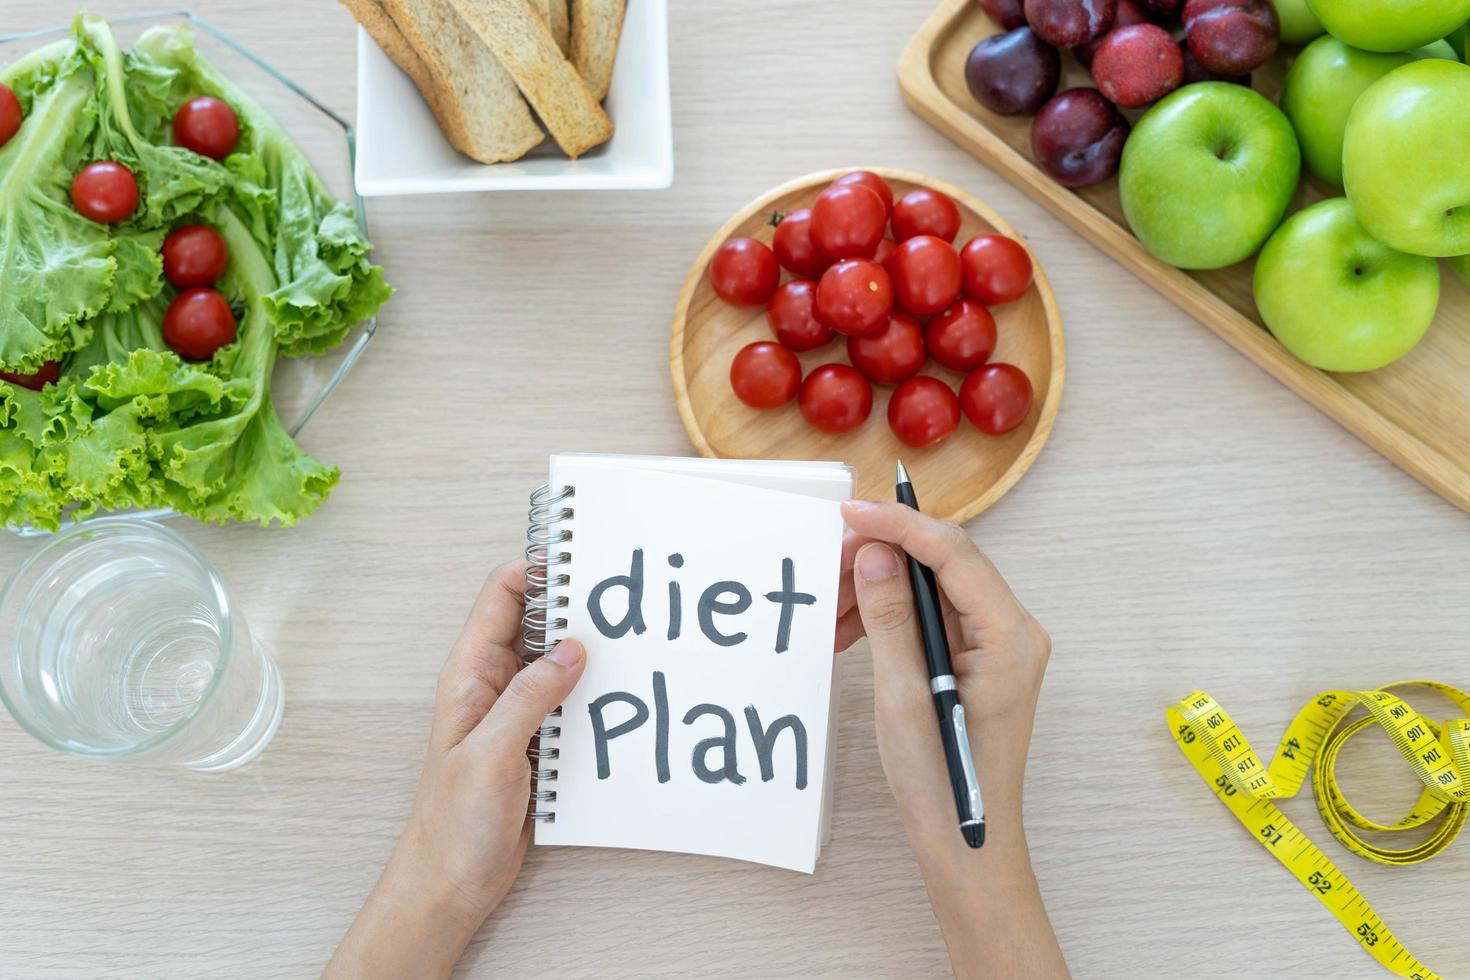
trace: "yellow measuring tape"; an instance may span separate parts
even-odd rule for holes
[[[1372,957],[1396,975],[1414,980],[1442,980],[1409,953],[1335,865],[1269,800],[1296,795],[1311,771],[1317,806],[1330,831],[1350,852],[1382,864],[1406,865],[1426,860],[1444,849],[1460,831],[1470,813],[1470,717],[1436,723],[1423,716],[1392,691],[1415,686],[1437,691],[1470,716],[1470,696],[1448,684],[1416,680],[1392,683],[1373,691],[1326,691],[1305,706],[1289,726],[1269,766],[1265,766],[1225,710],[1209,694],[1198,690],[1168,708],[1166,714],[1175,741],[1203,779],[1255,838],[1323,904]],[[1372,724],[1383,728],[1425,787],[1410,813],[1392,825],[1375,822],[1357,813],[1340,791],[1334,773],[1337,754],[1346,741]],[[1394,832],[1422,826],[1442,815],[1443,819],[1425,842],[1398,851],[1367,842],[1357,831]],[[1368,713],[1344,724],[1349,714],[1359,706]]]

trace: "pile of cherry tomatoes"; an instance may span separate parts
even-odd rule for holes
[[[963,221],[957,204],[942,192],[920,187],[895,200],[888,182],[873,173],[858,170],[836,179],[811,205],[779,217],[771,247],[747,236],[730,239],[717,250],[709,266],[713,288],[725,301],[738,306],[763,306],[776,340],[751,343],[736,353],[729,375],[734,392],[746,405],[766,411],[795,400],[809,425],[828,433],[848,432],[865,422],[873,410],[873,384],[896,385],[888,404],[888,423],[898,439],[915,448],[937,444],[957,429],[962,412],[980,431],[999,436],[1022,424],[1034,398],[1029,378],[1013,364],[987,363],[996,346],[996,325],[988,307],[1016,300],[1030,288],[1034,272],[1029,254],[1018,242],[1000,235],[977,235],[958,250],[952,245]],[[803,376],[797,353],[819,349],[844,335],[849,363],[824,363]],[[941,366],[966,375],[957,394],[944,380],[919,373],[930,357]],[[780,282],[783,265],[795,278]]]

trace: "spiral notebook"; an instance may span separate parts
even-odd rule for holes
[[[716,855],[812,873],[829,825],[835,704],[833,648],[843,522],[837,504],[853,494],[852,470],[839,463],[719,460],[576,454],[552,455],[549,482],[531,496],[526,645],[532,657],[567,635],[587,646],[587,668],[574,691],[543,725],[531,750],[535,773],[532,801],[536,843],[645,849]]]

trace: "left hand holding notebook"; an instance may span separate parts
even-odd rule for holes
[[[499,567],[488,577],[440,674],[428,750],[414,806],[394,854],[326,972],[325,977],[448,976],[467,942],[514,884],[532,837],[526,816],[531,784],[526,746],[549,711],[562,701],[583,673],[586,658],[579,642],[566,640],[550,654],[521,670],[520,636],[525,563],[517,561]]]

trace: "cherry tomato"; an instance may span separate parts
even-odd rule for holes
[[[961,265],[959,255],[949,243],[931,235],[916,235],[898,244],[883,266],[892,278],[896,304],[913,314],[923,316],[935,314],[949,306],[959,294],[961,285]]]
[[[710,266],[712,284],[718,295],[727,302],[737,306],[753,306],[765,304],[776,288],[780,277],[780,268],[775,256],[769,247],[751,238],[737,237],[726,241],[715,253]]]
[[[950,386],[935,377],[917,376],[904,381],[891,396],[888,407],[888,419],[890,427],[896,436],[907,445],[920,448],[932,445],[948,437],[958,426],[960,415],[960,403]]]
[[[195,360],[207,360],[220,348],[234,341],[236,334],[235,318],[225,298],[216,290],[209,288],[194,288],[180,293],[169,305],[163,319],[163,336],[168,345],[183,357]]]
[[[799,408],[809,424],[822,431],[835,434],[848,431],[863,423],[871,413],[873,398],[871,384],[858,370],[848,365],[833,363],[816,367],[802,383],[798,397]]]
[[[0,83],[0,146],[4,146],[19,128],[23,119],[22,107],[12,89],[7,85]]]
[[[779,343],[761,341],[746,345],[736,355],[731,364],[730,377],[732,388],[739,399],[751,407],[762,410],[774,408],[789,402],[796,394],[801,384],[801,367],[794,353]]]
[[[165,274],[172,284],[182,289],[193,287],[213,285],[226,271],[229,255],[227,246],[222,236],[213,228],[203,225],[189,225],[177,228],[169,233],[162,246],[162,256]]]
[[[1029,412],[1033,398],[1033,389],[1025,373],[1015,366],[1003,362],[984,366],[967,376],[961,386],[959,396],[961,406],[967,418],[981,431],[991,435],[1001,435],[1014,429],[1022,423]]]
[[[75,176],[71,188],[71,197],[78,211],[86,217],[98,223],[111,224],[124,220],[136,210],[139,202],[138,186],[133,174],[127,167],[112,161],[99,161],[87,165]]]
[[[866,335],[849,337],[846,342],[850,362],[872,381],[878,383],[894,384],[914,375],[923,367],[926,357],[922,328],[916,320],[901,311],[894,311],[887,324]]]
[[[968,241],[960,252],[963,269],[964,292],[985,305],[996,305],[1016,300],[1030,288],[1034,274],[1032,261],[1025,247],[1013,239],[997,235],[979,235]]]
[[[773,237],[773,250],[781,265],[797,276],[808,277],[818,276],[831,264],[831,260],[819,251],[811,237],[811,227],[812,211],[806,207],[789,212],[777,225]]]
[[[892,309],[892,286],[890,278],[882,266],[868,259],[846,259],[836,263],[823,274],[816,291],[816,315],[824,323],[838,332],[848,335],[857,335],[870,332],[882,326]]]
[[[899,243],[917,235],[932,235],[952,244],[961,224],[961,214],[953,200],[943,193],[925,188],[918,188],[904,195],[893,205],[892,224],[894,237]]]
[[[968,299],[960,299],[957,303],[929,321],[925,329],[925,344],[929,354],[940,365],[955,371],[969,372],[984,364],[994,350],[997,337],[995,319],[983,305]]]
[[[187,101],[177,111],[173,120],[173,134],[176,143],[196,153],[220,161],[234,151],[239,135],[239,125],[235,112],[227,103],[209,96],[200,96]]]
[[[861,185],[831,185],[818,196],[812,207],[811,237],[818,250],[832,259],[859,258],[871,257],[883,237],[888,218],[882,199],[871,189]]]
[[[851,184],[865,186],[877,193],[884,203],[885,209],[885,214],[891,214],[894,198],[890,185],[881,177],[869,171],[853,171],[838,178],[833,182],[833,186]]]
[[[776,290],[767,306],[766,314],[768,322],[779,342],[794,351],[802,352],[818,348],[829,342],[834,336],[832,329],[818,320],[815,314],[815,296],[817,283],[808,279],[795,279],[785,283]]]
[[[881,265],[889,258],[898,245],[890,238],[885,237],[879,242],[878,246],[873,255],[873,260]]]
[[[58,380],[60,372],[60,364],[54,360],[43,364],[32,374],[18,374],[7,372],[0,372],[0,380],[33,390],[39,391],[48,384],[53,384]]]

